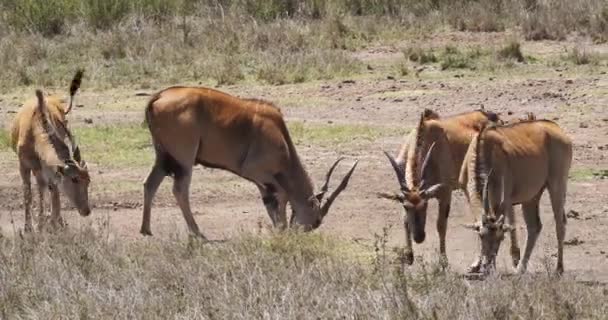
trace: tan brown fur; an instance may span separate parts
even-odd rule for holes
[[[32,231],[31,200],[31,173],[33,173],[39,187],[39,226],[42,226],[42,218],[44,218],[44,194],[48,188],[51,192],[51,203],[52,223],[61,224],[59,196],[59,187],[63,190],[82,215],[90,214],[87,189],[90,179],[85,162],[81,159],[80,150],[67,126],[67,121],[65,116],[67,108],[63,99],[57,96],[44,97],[42,92],[38,89],[36,98],[26,101],[13,120],[11,127],[11,147],[18,156],[19,160],[19,168],[23,184],[25,215],[25,230]],[[76,93],[76,89],[71,92]]]
[[[482,238],[482,255],[473,265],[472,270],[492,263],[502,239],[502,232],[509,231],[511,238],[511,252],[514,264],[520,273],[525,271],[536,240],[542,226],[538,209],[540,198],[546,187],[549,192],[556,222],[556,230],[558,241],[558,272],[563,272],[563,241],[566,221],[564,209],[568,175],[572,159],[572,141],[555,122],[544,120],[528,120],[505,126],[488,127],[477,136],[469,149],[460,177],[461,183],[466,183],[473,214],[477,224],[473,226],[477,229],[486,228],[491,231],[484,234],[486,238]],[[520,260],[515,228],[501,222],[506,219],[509,223],[514,224],[513,204],[522,204],[524,218],[529,233],[523,258]],[[483,192],[487,187],[487,197]]]
[[[198,235],[202,235],[191,214],[188,191],[193,166],[197,164],[227,170],[253,182],[258,186],[273,224],[284,228],[287,223],[285,209],[287,201],[291,203],[294,213],[295,223],[310,229],[318,227],[329,206],[321,206],[319,197],[314,195],[314,186],[299,158],[286,126],[279,108],[267,101],[256,99],[241,99],[213,89],[192,87],[170,87],[156,94],[150,101],[146,110],[146,118],[156,150],[156,162],[145,183],[144,210],[141,234],[151,235],[150,222],[151,201],[164,176],[171,175],[175,176],[174,193],[191,232]],[[343,181],[344,188],[354,169],[354,165]],[[330,205],[337,195],[332,194],[327,200]]]
[[[437,228],[440,238],[440,252],[443,259],[447,259],[445,252],[445,238],[450,207],[452,190],[459,188],[458,179],[459,170],[472,136],[488,123],[500,121],[496,114],[479,110],[442,118],[436,112],[426,109],[422,114],[417,127],[408,135],[395,160],[395,170],[403,172],[405,186],[401,188],[403,192],[402,202],[405,208],[406,216],[404,225],[406,234],[406,251],[409,257],[406,262],[413,263],[413,255],[410,232],[413,232],[413,238],[418,243],[423,242],[425,237],[424,229],[426,220],[427,202],[430,198],[437,198],[439,202],[439,215],[437,221]],[[424,159],[428,156],[427,169],[423,169]]]

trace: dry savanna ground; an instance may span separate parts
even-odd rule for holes
[[[196,167],[190,196],[197,222],[211,243],[204,244],[188,238],[186,226],[171,194],[171,178],[167,178],[158,192],[152,214],[152,238],[140,236],[142,185],[154,156],[147,130],[142,124],[144,107],[149,95],[171,84],[197,85],[199,81],[167,82],[157,79],[152,84],[108,87],[86,77],[69,120],[92,174],[90,200],[94,209],[90,218],[79,217],[64,200],[68,228],[52,233],[23,234],[22,196],[16,156],[8,146],[8,135],[1,134],[0,233],[0,318],[267,318],[420,318],[505,319],[514,317],[541,319],[608,318],[608,74],[608,44],[595,44],[585,37],[555,41],[517,41],[511,32],[483,33],[447,31],[349,51],[346,55],[364,67],[348,75],[276,86],[252,81],[220,86],[220,90],[239,96],[269,99],[281,107],[301,157],[315,181],[320,181],[333,160],[344,155],[349,163],[357,159],[361,161],[346,191],[338,198],[321,228],[312,234],[274,234],[255,185],[223,171]],[[455,193],[447,237],[449,269],[444,271],[437,267],[436,202],[430,203],[426,243],[414,246],[416,264],[400,270],[395,253],[405,242],[399,205],[376,197],[376,193],[397,191],[396,180],[381,150],[395,152],[425,107],[447,115],[483,108],[497,112],[507,119],[521,118],[529,111],[558,123],[574,140],[574,162],[570,175],[566,210],[568,214],[564,276],[560,279],[551,276],[556,254],[555,228],[547,195],[541,201],[541,214],[544,227],[532,257],[528,276],[513,277],[505,244],[498,260],[499,275],[478,282],[460,277],[478,250],[477,236],[460,225],[471,221],[462,192]],[[0,120],[6,127],[23,101],[33,95],[35,85],[7,88],[0,96]],[[519,215],[520,243],[523,247],[526,231]],[[67,83],[44,90],[65,94]],[[507,47],[516,43],[522,46],[509,53]],[[348,167],[344,163],[336,177]]]

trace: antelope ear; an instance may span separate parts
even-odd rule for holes
[[[462,226],[468,229],[475,230],[473,231],[479,232],[480,230],[480,225],[476,223],[474,224],[463,224]]]
[[[440,183],[427,188],[421,192],[421,196],[425,199],[435,198],[439,192],[443,189],[444,185]]]
[[[77,145],[74,149],[73,153],[73,157],[76,162],[81,162],[81,155],[80,150],[78,146]]]
[[[86,162],[87,161],[81,160],[79,164],[82,169],[87,170],[88,168],[88,166]]]

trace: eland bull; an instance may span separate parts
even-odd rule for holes
[[[447,262],[445,243],[448,217],[450,210],[452,191],[459,188],[458,181],[459,170],[470,142],[474,134],[486,124],[499,122],[498,116],[494,113],[479,110],[443,118],[427,108],[422,115],[416,128],[410,133],[395,160],[389,153],[385,152],[396,174],[401,193],[397,195],[380,194],[379,196],[399,201],[403,206],[405,213],[404,223],[406,243],[404,262],[411,265],[414,260],[412,245],[411,241],[412,237],[416,243],[423,243],[426,235],[425,230],[428,201],[433,198],[438,199],[439,213],[437,220],[437,229],[439,236],[440,253],[443,261]]]
[[[166,176],[170,175],[174,177],[173,193],[191,233],[204,238],[193,217],[189,201],[189,195],[193,166],[198,165],[226,170],[252,182],[258,187],[264,204],[274,226],[281,228],[287,227],[286,204],[290,203],[293,213],[289,225],[297,225],[308,231],[319,227],[334,200],[345,188],[356,167],[356,161],[336,188],[322,204],[331,175],[341,158],[332,165],[319,192],[315,194],[313,184],[296,151],[280,110],[270,102],[256,99],[242,99],[213,89],[198,87],[170,87],[155,94],[148,103],[145,113],[156,154],[156,159],[150,172],[144,183],[144,198],[143,217],[140,232],[145,235],[151,235],[150,217],[152,201],[159,186]]]
[[[565,202],[568,176],[572,160],[572,141],[556,123],[546,120],[530,120],[504,126],[489,126],[476,136],[471,143],[461,170],[460,181],[464,185],[475,223],[468,226],[478,233],[481,245],[480,255],[470,268],[470,272],[487,272],[495,267],[495,260],[505,233],[510,233],[512,262],[518,273],[524,273],[542,226],[539,211],[539,202],[544,190],[548,190],[554,215],[557,240],[557,273],[563,273],[563,244],[566,228]],[[527,238],[523,257],[520,261],[520,251],[517,241],[513,206],[521,203],[524,220],[527,228]]]
[[[11,132],[11,146],[18,156],[19,162],[19,170],[23,186],[25,217],[25,231],[31,231],[33,226],[31,211],[32,196],[31,187],[31,174],[33,173],[38,185],[39,197],[39,228],[43,226],[44,212],[44,198],[46,189],[50,189],[51,199],[51,224],[56,225],[63,225],[63,220],[60,214],[60,188],[82,216],[88,216],[91,211],[88,199],[88,188],[90,179],[86,163],[82,158],[80,150],[73,135],[67,126],[66,116],[72,108],[74,96],[80,87],[83,71],[79,70],[74,77],[71,84],[69,105],[66,106],[63,100],[56,96],[44,97],[42,90],[36,90],[36,98],[26,102],[17,114],[12,123]]]

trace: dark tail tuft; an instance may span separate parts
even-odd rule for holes
[[[38,100],[38,109],[42,111],[44,110],[42,110],[44,107],[44,98],[42,90],[38,89],[34,92],[36,92],[36,96]]]
[[[74,96],[75,94],[78,90],[80,88],[84,72],[84,69],[80,69],[82,68],[78,69],[71,83],[70,88],[70,96]]]

